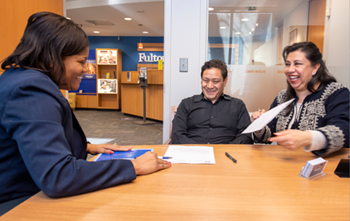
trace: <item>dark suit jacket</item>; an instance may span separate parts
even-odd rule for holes
[[[49,77],[42,73],[34,70],[12,69],[3,73],[0,77],[0,195],[0,203],[13,199],[34,194],[41,190],[50,197],[59,197],[80,194],[132,181],[136,176],[132,163],[127,160],[120,160],[93,162],[86,162],[86,138],[69,105],[57,86]]]

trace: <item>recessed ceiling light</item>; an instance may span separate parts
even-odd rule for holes
[[[256,29],[252,28],[252,32],[253,31]]]
[[[209,6],[208,11],[213,11],[215,9],[210,7]]]
[[[249,19],[247,18],[242,18],[241,21],[249,21]]]
[[[123,18],[125,19],[123,20],[130,21],[133,19],[131,18],[126,17],[127,18]]]
[[[93,33],[100,33],[100,31],[93,31]]]
[[[260,24],[257,23],[254,25],[258,26]]]
[[[222,26],[221,25],[220,29],[226,29],[226,27]]]
[[[250,35],[253,33],[250,31],[249,34]]]
[[[150,32],[146,31],[141,32],[144,34],[148,34]]]
[[[236,35],[240,35],[242,33],[240,32],[235,32]]]

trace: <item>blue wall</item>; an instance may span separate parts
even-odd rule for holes
[[[119,41],[117,36],[89,36],[90,48],[88,60],[96,60],[96,56],[95,49],[98,48],[111,48],[120,49],[122,52],[122,71],[137,71],[137,67],[139,55],[138,56],[137,45],[140,41],[140,37],[126,36],[121,36]],[[79,92],[80,89],[85,93],[96,93],[96,78],[88,78],[84,76],[81,82],[79,89],[75,91],[69,91],[72,92]],[[164,43],[164,37],[141,37],[141,42],[146,43]],[[163,56],[163,52],[155,52],[154,54]],[[153,52],[143,52],[147,55]]]
[[[90,50],[94,50],[97,48],[114,48],[122,50],[122,71],[137,71],[138,57],[137,45],[140,41],[140,37],[128,36],[120,36],[120,40],[118,42],[118,37],[114,36],[89,36]],[[165,38],[161,37],[141,37],[141,42],[146,43],[163,43]]]
[[[140,36],[120,36],[118,41],[118,36],[89,36],[90,48],[89,56],[88,60],[95,60],[95,48],[111,48],[120,49],[122,52],[122,71],[137,71],[137,67],[139,55],[138,56],[137,45],[140,41]],[[235,57],[235,49],[230,50],[231,59],[225,58],[223,48],[214,48],[209,52],[208,50],[208,59],[220,59],[224,61],[228,64],[234,63]],[[209,43],[234,44],[239,44],[240,51],[243,51],[243,47],[244,43],[242,38],[236,37],[232,38],[218,37],[211,37],[208,39]],[[86,93],[96,93],[96,80],[84,78],[81,83],[80,87],[77,91],[82,90]],[[164,37],[141,37],[141,42],[146,43],[164,43]],[[151,53],[163,56],[163,52],[144,52],[147,56]],[[239,64],[242,64],[243,60],[243,54],[239,54]]]
[[[121,36],[119,41],[117,36],[89,36],[90,48],[90,52],[89,59],[96,59],[91,56],[95,57],[95,54],[90,54],[97,48],[114,48],[122,50],[122,71],[137,71],[138,57],[137,45],[140,41],[140,36]],[[243,47],[244,43],[242,38],[238,37],[229,38],[227,37],[209,37],[209,43],[234,44],[239,44],[240,51],[243,51]],[[208,59],[220,59],[224,61],[228,64],[234,63],[235,57],[234,49],[230,52],[231,56],[230,60],[224,58],[224,53],[222,48],[218,48],[210,50],[212,51],[208,55]],[[141,37],[141,42],[146,43],[164,43],[164,37]],[[243,55],[242,52],[239,56],[239,64],[243,64]],[[161,52],[155,52],[159,55],[163,55]],[[144,53],[148,54],[151,52],[146,52]]]

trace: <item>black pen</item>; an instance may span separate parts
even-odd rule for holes
[[[230,155],[229,153],[225,152],[225,155],[229,158],[235,163],[237,163],[237,160]]]

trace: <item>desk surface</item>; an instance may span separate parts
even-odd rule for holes
[[[307,161],[315,158],[312,154],[304,152],[303,150],[291,151],[278,146],[264,145],[209,145],[214,147],[214,152],[216,161],[216,165],[173,164],[171,168],[150,175],[140,176],[134,181],[130,183],[86,194],[70,197],[56,199],[50,198],[40,192],[3,216],[0,220],[92,220],[216,220],[294,220],[349,220],[349,179],[336,176],[333,172],[341,158],[347,158],[350,149],[344,149],[337,153],[324,158],[329,161],[324,171],[327,175],[311,180],[298,177],[300,170]],[[135,146],[135,148],[154,148],[154,152],[163,155],[168,146]],[[228,152],[239,161],[235,164],[225,156],[224,152]]]

